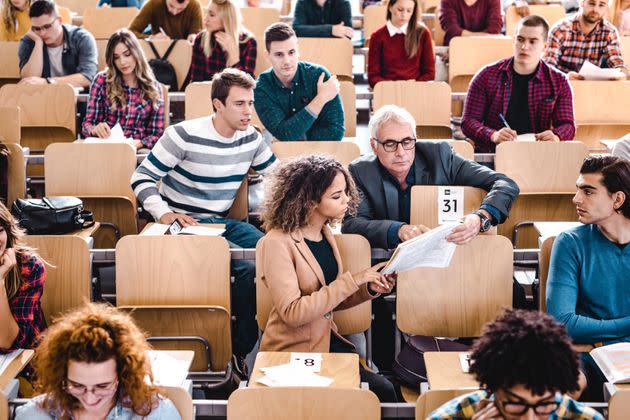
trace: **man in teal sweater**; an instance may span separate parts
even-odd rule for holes
[[[630,161],[612,156],[592,156],[584,160],[577,183],[577,192],[573,198],[579,218],[584,225],[561,233],[555,240],[552,252],[546,296],[548,312],[565,325],[570,335],[576,343],[593,343],[602,342],[606,344],[623,341],[630,341],[630,245]],[[589,370],[590,358],[584,357],[587,378],[593,383]]]
[[[291,27],[283,23],[275,23],[265,30],[265,45],[272,68],[260,74],[254,93],[256,111],[264,127],[278,140],[341,140],[344,135],[344,115],[339,92],[339,83],[336,76],[331,76],[326,69],[318,65],[299,61],[297,38]]]

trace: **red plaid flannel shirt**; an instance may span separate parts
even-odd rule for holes
[[[512,89],[512,78],[513,58],[508,58],[489,65],[477,72],[472,81],[467,94],[462,121],[462,132],[475,143],[475,153],[495,153],[496,146],[491,140],[491,135],[496,131],[502,129],[503,125],[498,116],[499,112],[506,115]],[[551,129],[562,140],[572,140],[575,134],[575,126],[572,93],[566,75],[545,63],[541,60],[535,75],[529,82],[528,98],[530,123],[535,134]]]
[[[146,100],[139,89],[129,87],[123,83],[123,89],[125,93],[126,104],[123,108],[118,104],[114,110],[107,95],[106,70],[97,74],[92,84],[86,114],[82,126],[82,133],[84,137],[90,137],[94,126],[105,121],[111,128],[118,122],[121,126],[125,136],[141,141],[144,146],[151,149],[164,132],[164,101],[162,95],[162,89],[158,82],[155,82],[159,95],[157,108],[154,107],[152,102]]]
[[[626,67],[622,57],[618,33],[616,28],[609,22],[602,19],[588,35],[584,35],[579,26],[579,13],[572,17],[567,17],[556,24],[550,31],[548,46],[543,57],[547,63],[556,67],[563,72],[573,71],[578,72],[586,59],[598,67],[616,68]]]
[[[43,262],[38,258],[31,255],[20,255],[21,276],[22,280],[18,293],[8,302],[19,329],[18,335],[9,349],[4,349],[0,348],[0,353],[4,353],[10,351],[20,348],[33,348],[37,337],[46,329],[46,323],[41,305],[41,299],[45,278],[45,268]]]
[[[214,34],[212,34],[212,41],[213,49],[210,57],[206,57],[203,51],[202,38],[205,31],[198,34],[194,41],[192,58],[190,71],[191,81],[207,81],[211,80],[214,74],[220,72],[226,68],[226,58],[224,52],[214,38]],[[232,67],[248,73],[253,77],[256,64],[257,52],[257,45],[256,40],[251,36],[248,40],[246,34],[241,34],[239,40],[239,62]]]

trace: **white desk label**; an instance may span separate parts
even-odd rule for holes
[[[297,365],[303,368],[305,368],[313,372],[320,372],[321,366],[322,357],[321,353],[306,353],[292,352],[290,362],[291,365]]]
[[[463,218],[464,214],[464,187],[448,187],[440,186],[438,189],[438,200],[437,204],[438,208],[438,224],[443,225],[441,224],[456,222]]]

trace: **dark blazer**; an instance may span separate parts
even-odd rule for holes
[[[517,184],[505,175],[491,170],[473,161],[466,160],[452,150],[446,142],[418,141],[416,145],[416,153],[414,162],[415,178],[415,185],[438,185],[471,186],[481,188],[488,192],[482,203],[495,207],[502,215],[500,222],[505,220],[519,192]],[[349,170],[362,196],[357,215],[345,217],[342,227],[342,233],[356,233],[365,236],[374,248],[387,248],[387,232],[392,223],[399,221],[399,206],[398,187],[387,177],[383,177],[376,155],[368,155],[357,159],[350,164]]]

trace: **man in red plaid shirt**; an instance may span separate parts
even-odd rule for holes
[[[540,16],[530,15],[519,22],[514,40],[514,56],[486,66],[475,75],[468,90],[462,121],[462,131],[474,144],[476,153],[494,153],[497,143],[516,140],[518,135],[532,133],[537,141],[561,141],[574,139],[575,131],[572,95],[566,75],[542,61],[541,57],[545,47],[548,30],[548,23]]]
[[[549,64],[568,74],[569,79],[583,79],[578,73],[584,62],[588,61],[599,67],[620,69],[624,76],[619,75],[619,79],[625,79],[630,74],[622,56],[618,33],[614,25],[604,18],[608,9],[607,0],[581,0],[580,9],[574,16],[566,18],[560,21],[551,29],[548,46],[545,52],[544,60]]]

